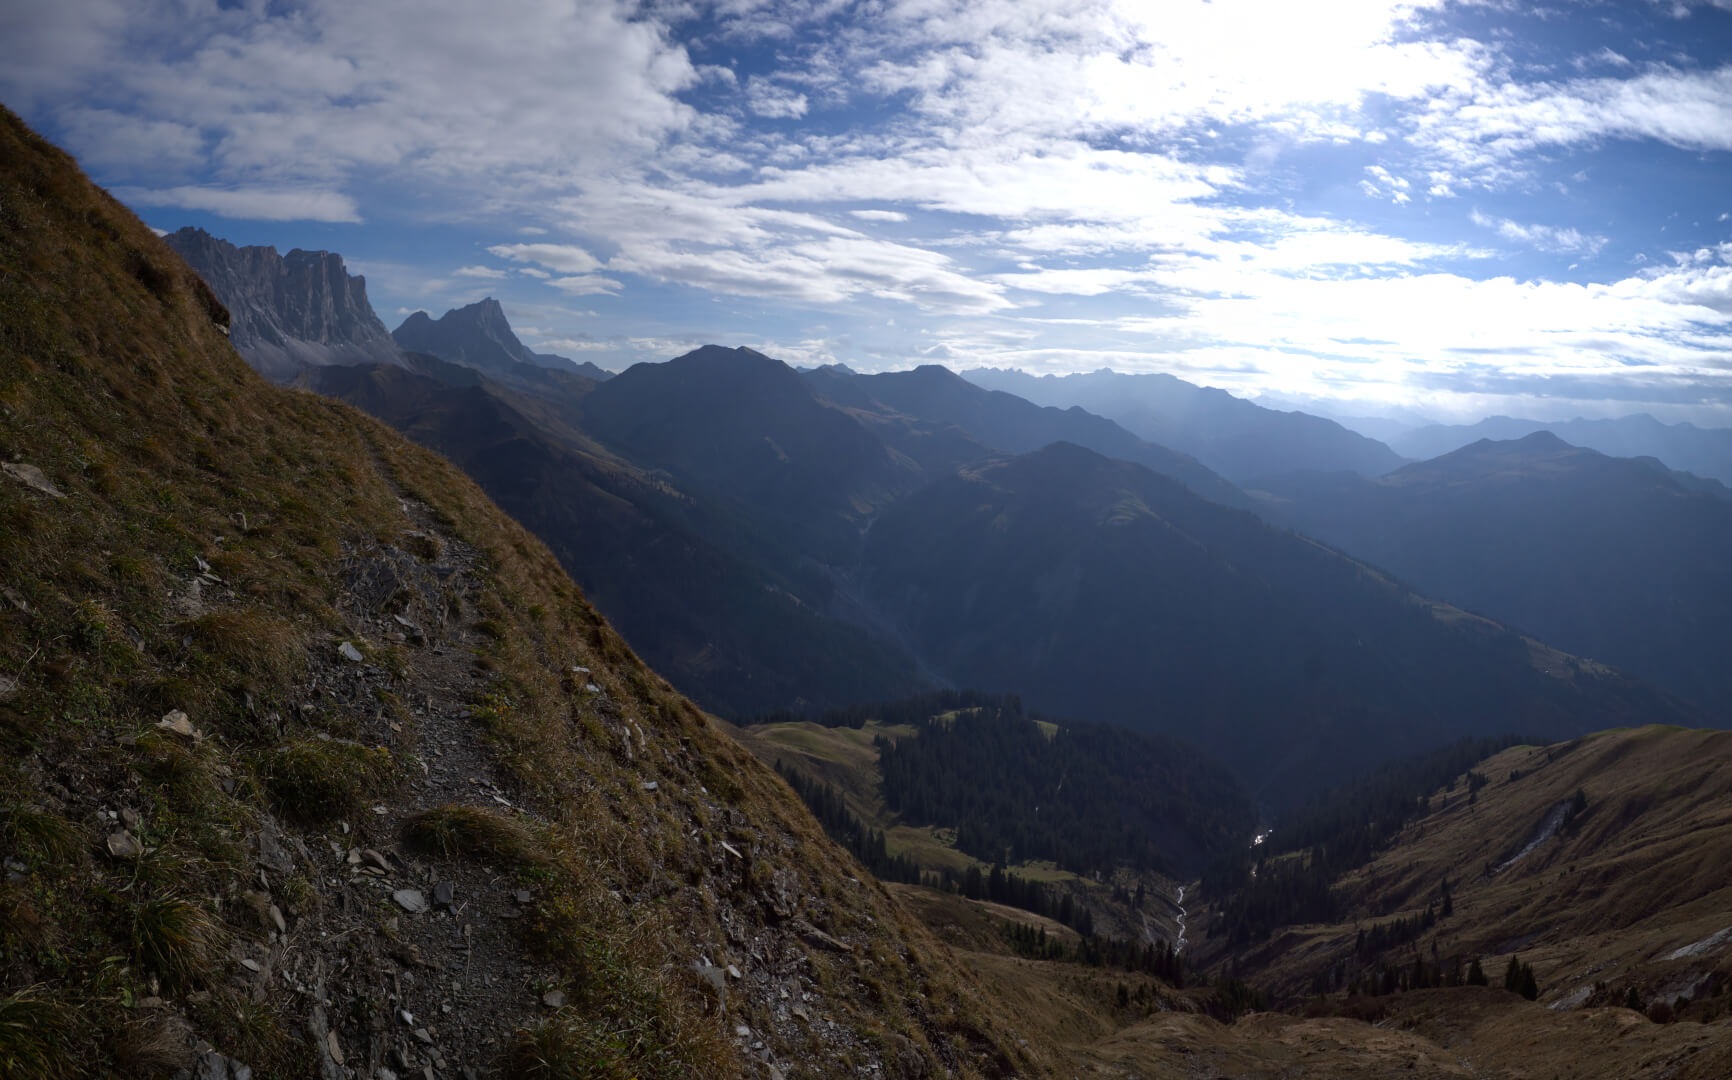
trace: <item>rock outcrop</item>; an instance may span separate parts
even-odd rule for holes
[[[186,227],[163,238],[205,281],[231,313],[230,340],[254,368],[275,381],[287,382],[306,367],[338,364],[401,363],[401,351],[368,302],[364,277],[348,274],[340,254],[296,249],[282,256],[272,246],[239,247],[197,228]]]

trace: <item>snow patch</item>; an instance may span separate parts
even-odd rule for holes
[[[1566,800],[1554,806],[1543,821],[1540,827],[1524,847],[1494,870],[1494,874],[1502,873],[1530,854],[1540,846],[1558,833],[1566,819],[1571,805],[1570,801]]]
[[[1681,947],[1666,955],[1663,959],[1672,960],[1700,956],[1720,946],[1732,938],[1732,927],[1728,927],[1691,944]]]

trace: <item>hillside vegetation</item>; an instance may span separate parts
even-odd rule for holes
[[[817,1062],[884,1075],[1045,1073],[1044,1048],[1011,1040],[922,930],[819,831],[792,793],[634,656],[531,534],[501,515],[460,471],[345,405],[266,384],[228,347],[221,304],[142,224],[9,113],[0,113],[0,819],[0,1073],[7,1077],[168,1076],[207,1045],[198,1074],[344,1077],[503,1071],[521,1077],[790,1076]]]

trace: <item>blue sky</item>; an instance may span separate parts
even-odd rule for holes
[[[1036,370],[1156,370],[1274,400],[1331,400],[1348,412],[1412,406],[1445,417],[1651,413],[1732,426],[1732,2],[1285,0],[523,0],[519,2],[62,0],[0,10],[0,95],[159,229],[195,223],[236,242],[337,250],[361,273],[386,324],[494,294],[531,345],[617,369],[710,341],[751,345],[796,364],[840,360],[869,371],[936,362]]]

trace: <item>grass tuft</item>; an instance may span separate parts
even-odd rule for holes
[[[530,828],[515,818],[484,808],[455,804],[448,805],[416,814],[408,823],[405,830],[407,842],[420,849],[447,859],[473,858],[509,866],[537,865],[548,861],[548,852]]]
[[[501,865],[540,865],[550,859],[545,846],[529,827],[519,820],[483,807],[469,807],[451,803],[415,814],[404,829],[405,839],[425,852],[444,858],[476,858]]]
[[[126,1023],[116,1034],[111,1043],[112,1052],[127,1076],[149,1077],[166,1075],[175,1070],[193,1064],[191,1032],[184,1020],[175,1015],[159,1013]]]
[[[559,1014],[518,1032],[507,1055],[505,1073],[510,1080],[635,1080],[636,1073],[625,1059],[621,1044],[626,1032],[609,1033],[591,1021],[565,1009]]]
[[[172,986],[194,985],[205,977],[220,957],[228,942],[228,931],[209,910],[199,903],[175,897],[164,897],[143,904],[135,912],[133,930],[134,952],[140,963],[155,971]]]
[[[29,987],[12,995],[0,998],[0,1077],[37,1080],[57,1080],[74,1075],[74,1067],[65,1045],[72,1028],[70,1009],[46,997],[42,987]]]
[[[15,849],[50,863],[66,864],[81,860],[86,852],[87,838],[79,827],[56,814],[32,806],[18,805],[5,815],[3,830]]]
[[[369,748],[340,740],[303,739],[290,741],[267,756],[263,766],[268,791],[284,813],[303,822],[326,821],[356,810],[370,796],[386,790],[395,771],[391,755],[384,747]]]

